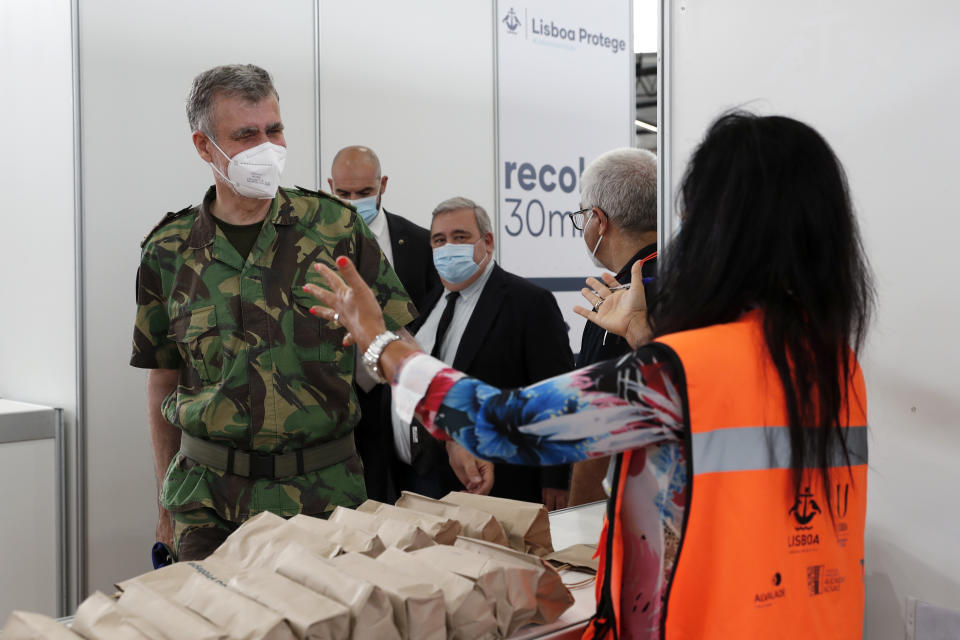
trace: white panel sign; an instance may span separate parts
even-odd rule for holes
[[[555,292],[580,290],[585,276],[598,273],[590,261],[581,232],[575,230],[567,213],[580,209],[579,182],[584,167],[594,158],[609,149],[632,146],[635,95],[629,0],[596,0],[592,2],[557,2],[549,0],[497,0],[498,168],[499,253],[502,267]],[[571,296],[560,296],[561,307],[570,325],[573,348],[578,351],[583,320],[570,311]]]

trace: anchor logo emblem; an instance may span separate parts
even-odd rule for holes
[[[507,15],[502,20],[507,27],[510,32],[514,33],[521,23],[515,12],[514,8],[510,8]]]
[[[810,529],[810,526],[801,526],[808,524],[817,514],[821,513],[821,509],[814,499],[809,487],[805,487],[803,491],[798,494],[793,505],[789,510],[788,513],[793,515],[799,525],[796,529]]]

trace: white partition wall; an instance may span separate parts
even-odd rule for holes
[[[690,152],[713,117],[726,108],[742,106],[765,113],[784,113],[808,122],[824,134],[846,167],[868,252],[876,274],[879,306],[864,360],[869,395],[870,459],[866,562],[867,614],[865,637],[875,640],[903,639],[907,596],[960,610],[960,516],[956,494],[960,442],[957,362],[960,358],[955,326],[960,310],[955,260],[960,184],[956,178],[956,116],[960,111],[960,64],[955,43],[960,10],[956,3],[928,0],[907,4],[856,1],[807,3],[755,0],[665,1],[669,46],[665,52],[672,91],[668,95],[666,142],[675,184]]]
[[[0,615],[4,620],[10,612],[17,609],[41,612],[50,616],[65,614],[66,576],[64,572],[65,550],[65,509],[62,426],[62,412],[56,409],[0,398],[0,486],[17,488],[3,497],[3,525],[0,529]]]
[[[400,2],[393,0],[321,0],[320,5],[320,187],[326,191],[333,155],[342,147],[353,144],[365,144],[377,151],[389,180],[382,206],[427,228],[434,205],[451,196],[468,196],[492,212],[495,204],[494,164],[493,27],[492,3],[439,0]]]
[[[168,1],[161,4],[123,0],[91,0],[79,2],[84,230],[85,365],[87,448],[88,589],[110,590],[113,582],[150,569],[149,552],[156,524],[155,485],[145,412],[145,373],[128,366],[135,309],[134,290],[141,241],[165,213],[199,201],[213,177],[193,148],[183,106],[192,79],[199,71],[224,63],[256,63],[272,73],[279,93],[289,150],[284,183],[312,184],[316,171],[314,1],[290,0],[270,6],[248,0],[225,2]]]
[[[0,73],[4,88],[0,108],[0,122],[6,123],[4,152],[0,156],[0,190],[5,195],[0,262],[0,397],[64,408],[64,424],[71,446],[77,422],[75,293],[73,71],[70,0],[3,0],[0,4]],[[48,552],[45,532],[32,548],[23,549],[25,557]],[[20,488],[5,483],[0,486],[0,501],[12,505],[7,493]],[[49,445],[41,443],[17,444],[25,450]],[[41,486],[35,488],[38,498],[45,494]],[[37,510],[40,518],[48,511]],[[7,565],[0,571],[15,570]],[[46,602],[53,603],[53,592]]]

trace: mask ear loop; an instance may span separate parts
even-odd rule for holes
[[[229,161],[233,159],[225,153],[217,144],[213,138],[208,135],[204,133],[205,136],[222,155]],[[204,132],[199,132],[202,133]]]
[[[230,185],[233,190],[239,194],[236,183],[226,175],[212,162],[208,162],[211,168],[226,182]],[[228,161],[228,163],[232,160],[217,144],[213,139],[213,138],[204,133],[204,134],[210,142]]]
[[[207,162],[210,166],[226,183],[230,185],[233,190],[239,195],[237,188],[236,183],[232,180],[226,175],[212,162]]]
[[[598,240],[593,249],[591,254],[594,258],[598,249],[603,239],[603,234],[600,234]],[[584,224],[584,230],[585,230],[590,219],[589,217]],[[589,216],[594,217],[593,209],[592,208]]]
[[[486,256],[478,265],[478,270],[483,267],[492,254],[488,251]],[[477,242],[482,242],[484,238],[482,238]],[[475,245],[477,243],[474,243],[474,247]]]

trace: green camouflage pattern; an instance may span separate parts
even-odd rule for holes
[[[342,347],[346,329],[308,313],[315,300],[301,289],[306,282],[325,286],[310,265],[320,261],[333,267],[336,256],[349,256],[382,305],[387,328],[395,331],[415,318],[415,308],[367,227],[352,207],[329,195],[303,190],[279,189],[252,251],[244,262],[209,213],[216,191],[212,186],[201,204],[167,216],[144,241],[138,277],[137,310],[131,365],[144,368],[179,369],[179,386],[160,406],[167,421],[195,436],[245,450],[279,454],[315,446],[351,433],[360,416],[354,385],[355,347]],[[250,480],[200,465],[177,454],[167,471],[161,493],[161,504],[175,513],[209,507],[226,520],[238,523],[266,509],[284,517],[302,513],[321,515],[338,505],[353,506],[366,500],[362,464],[357,457],[321,470],[290,478]]]
[[[213,509],[201,508],[195,510],[171,512],[174,557],[178,561],[201,560],[205,559],[214,552],[239,525],[221,518]]]

